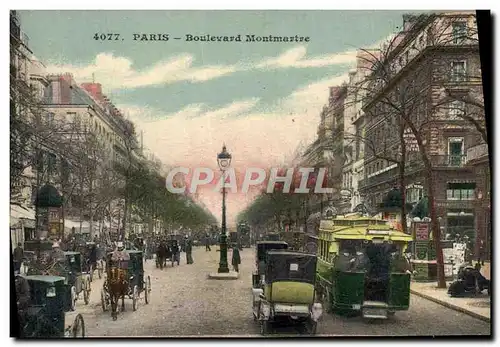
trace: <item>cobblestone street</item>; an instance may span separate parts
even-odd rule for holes
[[[230,281],[208,280],[207,274],[217,270],[219,253],[213,248],[211,252],[206,252],[201,246],[193,251],[194,265],[187,265],[185,261],[185,253],[182,253],[181,265],[161,270],[155,268],[153,261],[148,261],[145,266],[146,275],[150,275],[152,284],[152,297],[148,306],[141,298],[136,312],[132,312],[132,300],[125,299],[126,311],[118,315],[118,321],[111,320],[110,312],[102,312],[100,300],[100,290],[103,280],[94,280],[92,286],[91,303],[87,306],[83,305],[83,301],[77,302],[77,312],[84,316],[87,335],[91,337],[132,336],[256,336],[260,336],[258,326],[253,320],[251,309],[251,273],[253,269],[254,253],[253,249],[244,249],[241,253],[242,261],[239,279]],[[395,317],[387,321],[368,323],[358,317],[348,318],[330,315],[324,315],[318,326],[318,335],[340,336],[345,335],[409,335],[490,334],[490,327],[487,323],[416,296],[412,296],[410,311],[397,313]],[[277,327],[275,334],[283,335],[298,334],[298,330],[294,328],[283,328]],[[73,318],[76,313],[67,313],[67,322]]]

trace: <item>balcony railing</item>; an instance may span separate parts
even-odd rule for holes
[[[488,156],[488,145],[486,144],[482,144],[472,147],[467,150],[466,163],[468,163],[471,161],[479,159]]]
[[[465,73],[451,73],[443,78],[444,85],[448,88],[465,88],[467,84],[468,85],[472,84],[481,83],[482,81],[481,76],[479,75],[473,75]]]
[[[360,190],[368,186],[370,186],[382,183],[388,181],[392,180],[398,177],[398,168],[396,167],[389,170],[373,176],[358,181],[358,189]]]
[[[466,160],[467,156],[465,155],[433,155],[435,156],[430,156],[431,163],[434,168],[443,168],[464,167],[466,163]]]

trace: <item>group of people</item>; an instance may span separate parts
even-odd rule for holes
[[[153,243],[156,250],[157,261],[160,267],[163,268],[167,259],[171,259],[173,262],[177,262],[178,266],[180,263],[180,254],[183,250],[186,254],[186,264],[193,264],[192,250],[193,246],[192,242],[187,234],[182,241],[182,243],[175,239],[168,240],[163,237],[157,238]]]

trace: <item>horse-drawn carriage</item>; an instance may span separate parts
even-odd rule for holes
[[[90,274],[84,272],[82,266],[82,257],[80,253],[76,252],[64,252],[65,258],[64,272],[58,274],[65,276],[67,285],[70,286],[71,296],[71,309],[75,310],[76,301],[80,298],[80,293],[83,293],[83,297],[85,305],[88,305],[91,291],[91,283]]]
[[[113,261],[111,253],[107,255],[106,265],[106,276],[101,293],[101,303],[104,312],[110,307],[113,320],[117,320],[117,314],[118,300],[122,298],[122,312],[125,308],[124,303],[125,296],[132,300],[133,311],[137,310],[137,302],[140,297],[141,293],[144,293],[145,304],[149,304],[151,293],[151,280],[149,275],[145,277],[143,265],[143,255],[142,251],[130,250],[125,250],[131,260],[123,261],[125,260]]]
[[[85,244],[80,246],[79,250],[82,255],[82,271],[90,275],[90,280],[92,283],[94,271],[97,270],[98,276],[101,280],[104,270],[104,264],[102,260],[98,256],[98,245],[94,242],[86,242]]]
[[[173,268],[176,261],[179,266],[180,264],[180,248],[178,240],[174,239],[170,239],[165,242],[160,242],[160,245],[158,246],[156,260],[156,267],[163,269],[166,265],[167,262],[171,262],[171,265]]]
[[[23,276],[28,283],[30,290],[29,304],[24,308],[19,310],[20,338],[55,338],[66,337],[81,338],[85,337],[85,326],[83,318],[80,314],[77,314],[72,325],[65,327],[65,313],[71,309],[71,305],[64,277],[56,276],[35,275],[33,276]]]
[[[25,273],[30,276],[43,275],[59,276],[65,279],[65,285],[68,289],[71,299],[69,302],[71,310],[75,310],[75,305],[82,291],[85,305],[89,304],[90,290],[90,276],[82,271],[81,253],[77,252],[65,252],[59,251],[58,256],[55,256],[52,251],[53,243],[48,240],[37,240],[33,241],[25,242],[25,248],[29,251],[33,252],[33,258],[28,261],[25,265],[27,269]]]

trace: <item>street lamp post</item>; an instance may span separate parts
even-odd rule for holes
[[[231,155],[227,152],[225,144],[223,145],[222,152],[217,155],[218,164],[222,173],[223,186],[222,191],[222,221],[220,241],[220,260],[219,264],[218,273],[229,273],[228,261],[227,256],[227,244],[226,221],[226,202],[225,198],[226,194],[225,185],[225,173],[229,167],[231,162]]]

